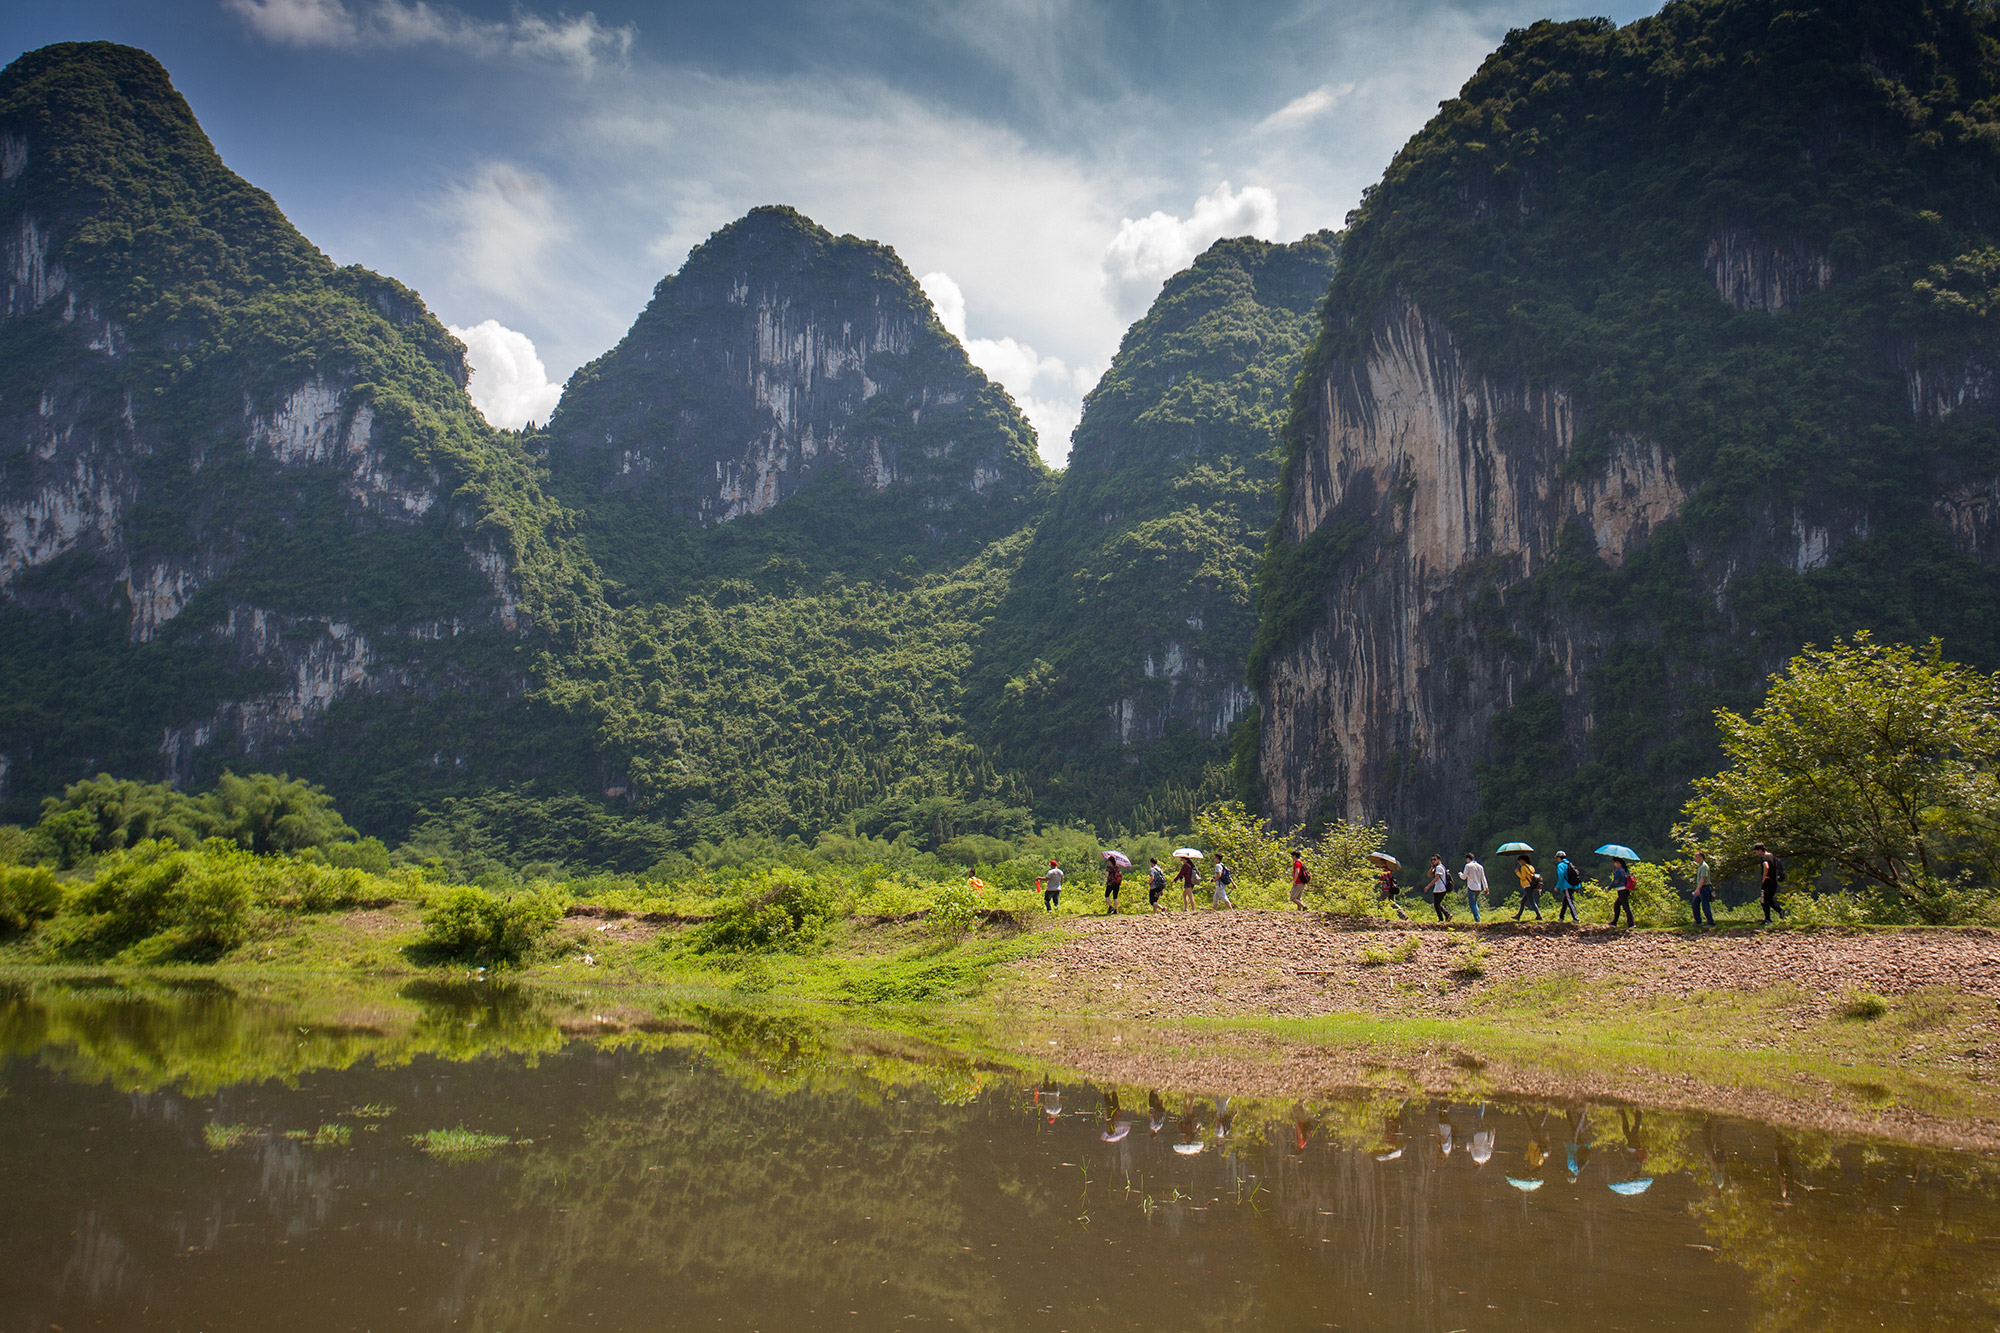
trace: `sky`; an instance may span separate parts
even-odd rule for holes
[[[468,345],[474,400],[496,425],[545,420],[570,372],[615,344],[664,278],[708,235],[759,204],[791,204],[826,227],[893,245],[979,366],[1008,389],[1037,429],[1044,458],[1060,467],[1086,394],[1166,278],[1223,235],[1288,240],[1341,223],[1403,144],[1511,29],[1539,19],[1602,15],[1627,23],[1655,6],[1546,0],[1251,0],[1210,4],[1051,0],[741,0],[726,4],[597,3],[586,9],[526,0],[40,0],[0,7],[0,59],[61,40],[113,40],[147,48],[163,61],[228,165],[272,195],[297,226],[339,263],[359,263],[412,285]]]

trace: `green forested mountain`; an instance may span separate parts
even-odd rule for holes
[[[1252,586],[1264,534],[1272,520],[1282,424],[1292,382],[1314,327],[1312,315],[1335,268],[1335,238],[1321,233],[1286,246],[1245,238],[1218,242],[1168,283],[1147,314],[1130,328],[1110,368],[1088,398],[1060,487],[979,645],[969,696],[978,735],[1001,765],[1017,770],[1038,809],[1147,827],[1184,826],[1191,807],[1225,794],[1229,734],[1254,705],[1243,675],[1256,626]]]
[[[2000,23],[1990,5],[1953,0],[1781,4],[1760,0],[1680,0],[1637,23],[1545,22],[1516,32],[1402,152],[1353,217],[1290,426],[1279,534],[1262,570],[1263,627],[1253,672],[1266,706],[1253,775],[1280,818],[1386,817],[1429,852],[1448,839],[1518,833],[1571,846],[1608,838],[1659,848],[1689,776],[1713,764],[1711,707],[1745,703],[1796,646],[1864,626],[1895,639],[1941,635],[1952,657],[1999,666],[2000,348],[1992,303],[2000,264]]]

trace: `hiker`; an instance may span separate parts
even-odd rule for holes
[[[1383,866],[1380,870],[1378,885],[1381,900],[1391,905],[1400,920],[1408,921],[1408,915],[1398,901],[1398,888],[1393,867]]]
[[[1587,1164],[1591,1155],[1591,1135],[1588,1119],[1588,1108],[1580,1105],[1571,1121],[1568,1137],[1564,1145],[1567,1171],[1570,1183],[1574,1184]]]
[[[1780,919],[1785,918],[1786,912],[1776,899],[1779,887],[1785,876],[1782,865],[1776,856],[1768,851],[1763,841],[1753,845],[1760,868],[1760,890],[1764,924],[1770,924],[1774,910]]]
[[[1698,928],[1704,924],[1704,916],[1708,926],[1715,925],[1712,907],[1714,892],[1710,869],[1702,850],[1697,849],[1694,885],[1690,895],[1693,924]]]
[[[1483,865],[1475,859],[1474,854],[1469,851],[1464,854],[1464,865],[1460,873],[1465,888],[1469,909],[1475,923],[1481,921],[1481,900],[1488,894],[1488,883]]]
[[[1047,874],[1037,882],[1042,886],[1045,912],[1053,913],[1059,905],[1061,891],[1065,876],[1057,861],[1051,859]]]
[[[1175,875],[1181,885],[1184,910],[1194,910],[1194,892],[1199,877],[1192,857],[1180,857],[1180,866]]]
[[[1158,857],[1150,859],[1148,882],[1149,906],[1154,913],[1167,911],[1162,902],[1166,886],[1166,875],[1159,862]]]
[[[1431,858],[1429,891],[1436,916],[1439,921],[1449,922],[1453,919],[1446,904],[1446,897],[1449,891],[1449,873],[1444,864],[1441,856],[1434,854]]]
[[[1521,920],[1524,912],[1532,911],[1537,921],[1543,920],[1539,905],[1544,885],[1543,879],[1526,854],[1518,854],[1517,877],[1520,884],[1520,896],[1514,920]]]
[[[1302,911],[1306,910],[1303,901],[1305,890],[1310,881],[1310,873],[1303,861],[1301,854],[1295,851],[1293,859],[1290,899],[1295,908]]]
[[[1555,873],[1555,890],[1559,901],[1558,922],[1562,921],[1566,913],[1571,921],[1580,925],[1573,894],[1581,883],[1580,876],[1565,852],[1559,850]]]
[[[1116,914],[1118,910],[1118,900],[1122,882],[1122,870],[1113,856],[1107,852],[1103,857],[1105,878],[1104,897],[1106,915]]]
[[[1217,909],[1233,906],[1228,891],[1233,883],[1233,875],[1226,863],[1218,857],[1214,878],[1212,906]]]
[[[1624,859],[1613,858],[1615,868],[1611,877],[1611,885],[1616,891],[1610,924],[1616,926],[1622,910],[1628,927],[1635,927],[1631,906],[1631,893],[1636,887],[1636,881]]]

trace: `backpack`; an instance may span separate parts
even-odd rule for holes
[[[1786,877],[1785,870],[1782,861],[1773,856],[1772,862],[1775,882],[1782,883]]]
[[[1233,883],[1233,875],[1226,864],[1218,867],[1216,881],[1226,887]]]
[[[1304,885],[1310,884],[1311,878],[1309,869],[1301,863],[1299,867],[1297,879],[1299,884]]]
[[[1529,892],[1538,897],[1544,890],[1544,879],[1540,872],[1536,871],[1532,874],[1529,884]]]
[[[1574,864],[1566,859],[1557,866],[1557,879],[1559,889],[1572,890],[1579,886]]]

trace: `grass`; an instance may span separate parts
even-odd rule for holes
[[[253,1127],[241,1124],[222,1124],[210,1123],[203,1126],[203,1137],[205,1145],[212,1151],[225,1151],[235,1147],[255,1134]]]
[[[1835,1011],[1840,1017],[1851,1020],[1868,1021],[1879,1019],[1889,1011],[1889,1003],[1884,997],[1871,991],[1859,990],[1848,993],[1837,1004]]]
[[[483,1133],[460,1127],[429,1130],[412,1136],[410,1141],[422,1151],[434,1157],[466,1159],[486,1155],[500,1148],[533,1142],[526,1139],[515,1139],[508,1136]]]

